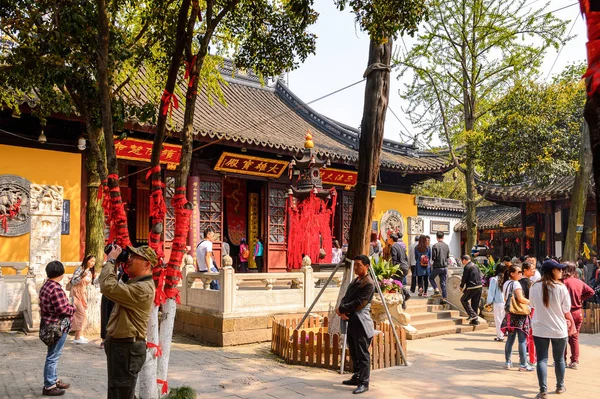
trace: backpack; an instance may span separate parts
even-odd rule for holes
[[[247,259],[249,259],[250,253],[249,254],[249,249],[246,247],[242,252],[242,258]]]
[[[428,267],[429,265],[429,258],[426,254],[422,254],[420,258],[420,265],[423,267]]]

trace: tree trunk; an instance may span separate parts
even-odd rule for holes
[[[377,186],[380,164],[380,156],[383,142],[384,126],[389,97],[390,63],[392,52],[392,42],[391,37],[384,45],[371,40],[369,51],[368,67],[366,73],[366,84],[359,145],[358,178],[349,236],[347,257],[352,258],[360,254],[365,254],[369,243],[374,207],[374,200],[371,196],[371,186]]]
[[[592,172],[592,156],[589,129],[584,121],[582,132],[582,140],[579,161],[579,168],[576,174],[575,180],[571,196],[571,208],[569,211],[569,219],[565,242],[565,247],[563,260],[576,262],[580,248],[582,232],[577,232],[576,226],[584,224],[585,213],[587,205],[587,199],[589,183]]]
[[[467,231],[466,252],[469,253],[471,249],[475,244],[477,240],[477,225],[476,208],[475,193],[476,191],[474,178],[475,174],[474,162],[473,158],[467,155],[465,167],[466,200],[465,202],[466,210],[465,218],[467,226]]]
[[[101,180],[98,171],[98,161],[94,152],[90,146],[87,150],[86,168],[88,176],[87,183],[86,229],[85,250],[86,255],[94,255],[97,260],[97,272],[99,272],[102,265],[103,255],[103,250],[105,245],[104,238],[104,231],[105,223],[101,200],[98,199],[98,191],[101,184]],[[104,141],[102,137],[102,142],[98,143],[100,147],[104,147]],[[101,132],[94,136],[101,137]],[[94,128],[98,130],[102,129]]]
[[[589,136],[593,161],[593,168],[595,187],[596,215],[596,229],[600,228],[600,127],[599,123],[600,119],[600,97],[597,93],[591,96],[588,95],[584,111],[584,116],[589,128]],[[600,250],[600,234],[596,234],[596,251]],[[590,83],[588,77],[588,84]]]
[[[390,37],[387,42],[383,44],[371,40],[369,50],[368,66],[365,73],[366,79],[366,84],[359,145],[358,182],[356,187],[355,198],[349,235],[347,257],[351,259],[360,254],[368,254],[367,249],[370,237],[374,208],[374,200],[371,196],[371,186],[376,186],[379,174],[380,162],[380,156],[383,142],[384,126],[389,97],[390,67],[393,45]],[[336,308],[345,294],[351,279],[352,271],[347,264],[336,304]],[[340,320],[336,314],[330,312],[329,330],[331,335],[339,332]]]
[[[113,237],[120,246],[123,247],[131,244],[129,237],[126,214],[123,206],[118,177],[118,163],[114,144],[112,112],[111,89],[111,83],[109,77],[109,23],[105,0],[98,0],[98,13],[99,31],[97,55],[97,77],[103,128],[106,148],[106,153],[108,174],[107,183],[110,191],[111,205],[111,222],[116,225],[114,232],[115,236]]]

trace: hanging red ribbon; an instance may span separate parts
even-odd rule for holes
[[[192,88],[196,77],[196,76],[192,75],[192,70],[197,60],[197,55],[193,55],[191,62],[185,61],[186,68],[185,72],[184,79],[187,80],[189,79],[188,83],[188,87]]]
[[[148,342],[147,341],[146,346],[148,349],[156,349],[154,356],[155,358],[160,357],[163,355],[162,350],[160,346],[160,345],[152,343],[153,342]]]
[[[154,302],[156,306],[161,306],[159,305],[164,304],[167,298],[164,290],[166,270],[162,265],[153,268],[153,279],[155,282],[156,287],[155,294]]]
[[[157,379],[157,383],[160,385],[162,385],[161,393],[164,395],[167,394],[168,390],[168,382],[165,380]]]
[[[190,224],[192,209],[188,209],[188,201],[186,197],[186,187],[177,187],[173,196],[172,203],[175,213],[175,228],[174,237],[172,245],[172,250],[167,269],[165,284],[165,289],[166,297],[175,299],[177,303],[180,303],[179,291],[177,287],[182,275],[180,269],[183,257],[187,250],[187,238]]]
[[[174,94],[170,93],[165,89],[163,93],[161,98],[162,108],[162,115],[166,115],[169,111],[170,113],[171,118],[172,116],[172,112],[173,108],[178,109],[179,107],[178,99],[177,98]]]

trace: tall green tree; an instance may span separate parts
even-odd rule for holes
[[[524,7],[527,0],[510,1],[494,0],[434,0],[428,3],[431,9],[429,20],[424,23],[416,43],[405,56],[398,56],[397,61],[403,68],[400,76],[413,75],[401,96],[410,102],[409,115],[412,123],[421,128],[426,135],[439,135],[449,148],[452,159],[459,171],[465,175],[466,197],[467,247],[475,243],[477,231],[476,212],[475,168],[479,159],[484,127],[489,121],[489,115],[495,100],[515,81],[530,79],[535,76],[547,49],[551,47],[557,48],[563,43],[566,22],[558,19],[548,12],[547,5],[534,10]],[[463,151],[458,155],[454,149],[458,143]]]
[[[83,119],[86,135],[91,148],[87,156],[94,157],[86,164],[90,178],[88,182],[88,200],[86,239],[86,253],[95,255],[101,260],[104,241],[104,216],[97,198],[99,181],[107,179],[109,163],[114,171],[117,157],[106,159],[104,142],[105,132],[102,128],[102,109],[107,110],[98,100],[100,96],[97,47],[99,31],[97,27],[98,13],[97,3],[75,0],[53,1],[16,0],[0,3],[0,29],[7,44],[0,55],[0,89],[2,101],[18,112],[18,105],[27,97],[34,97],[37,104],[33,111],[44,125],[46,116],[55,112],[70,116],[77,115]],[[114,38],[110,50],[113,54],[111,71],[120,71],[108,79],[112,85],[106,94],[114,100],[108,109],[114,125],[119,130],[123,130],[125,119],[134,118],[143,121],[152,121],[154,104],[132,104],[122,101],[119,95],[120,88],[134,76],[142,61],[152,54],[152,45],[144,36],[145,28],[135,23],[143,6],[138,4],[139,8],[122,6],[115,11],[109,32]],[[108,152],[114,156],[114,149]]]
[[[184,94],[180,103],[185,106],[183,126],[179,134],[182,141],[182,154],[177,170],[176,184],[178,197],[185,198],[187,181],[192,161],[195,108],[199,93],[206,93],[210,99],[213,95],[226,102],[221,90],[222,79],[219,70],[221,57],[230,57],[237,68],[250,69],[262,77],[275,76],[295,68],[315,50],[315,35],[308,32],[308,27],[316,21],[317,15],[312,8],[312,0],[271,1],[265,0],[229,0],[224,2],[208,0],[203,4],[188,0],[173,2],[170,10],[175,24],[154,31],[165,49],[164,56],[158,59],[158,63],[166,66],[167,74],[163,93],[159,105],[159,112],[152,153],[152,191],[157,194],[162,189],[161,174],[158,166],[163,143],[167,135],[168,108],[172,106],[179,93]],[[191,203],[184,200],[175,203],[175,236],[166,274],[165,290],[168,299],[162,307],[162,321],[158,332],[157,307],[153,309],[149,339],[161,345],[163,355],[157,360],[150,355],[140,378],[140,396],[147,398],[157,397],[157,379],[166,381],[175,312],[181,261],[186,250],[187,233],[183,227],[186,222],[186,214],[178,208],[191,209]],[[162,234],[162,217],[152,217],[151,231],[155,234]],[[182,73],[187,81],[185,86],[178,86]],[[150,11],[149,20],[157,20]],[[185,66],[185,75],[182,70],[182,60]]]
[[[494,104],[494,108],[490,113],[491,121],[484,129],[479,162],[484,180],[507,184],[513,184],[525,181],[533,181],[539,184],[547,184],[558,176],[574,174],[577,168],[581,144],[581,133],[583,121],[583,109],[586,97],[585,86],[581,76],[585,70],[581,65],[573,69],[569,68],[550,83],[530,81],[515,84]]]

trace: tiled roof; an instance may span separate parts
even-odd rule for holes
[[[422,196],[416,196],[416,203],[419,208],[433,210],[439,210],[460,212],[464,212],[466,208],[465,207],[462,201],[453,199],[441,198]]]
[[[521,223],[520,216],[520,210],[519,208],[504,206],[489,206],[485,207],[480,207],[476,209],[477,217],[477,229],[492,229],[500,227],[519,227]],[[466,222],[464,218],[454,228],[455,231],[466,231]]]
[[[222,88],[227,105],[225,106],[215,100],[211,106],[204,90],[197,98],[194,122],[194,133],[206,139],[224,138],[228,141],[295,154],[303,148],[305,133],[310,129],[318,152],[329,157],[332,162],[356,164],[358,160],[359,130],[332,120],[316,112],[297,97],[279,80],[274,85],[263,87],[253,76],[239,75],[234,78],[229,74],[223,74],[226,83]],[[441,173],[451,169],[453,165],[447,153],[423,152],[412,146],[384,139],[383,151],[381,157],[381,167],[388,169],[394,169],[413,174]],[[172,118],[175,130],[182,130],[185,108],[182,100],[179,109],[173,109]],[[124,88],[128,101],[144,102],[144,94],[132,88]],[[185,94],[185,86],[182,82],[182,90]]]
[[[481,181],[477,181],[477,189],[479,193],[489,200],[494,201],[519,202],[531,201],[538,202],[553,200],[567,199],[570,198],[574,183],[575,175],[557,177],[551,184],[541,185],[529,182],[510,186],[504,186],[492,184]],[[593,180],[591,180],[588,190],[589,195],[593,195]]]

